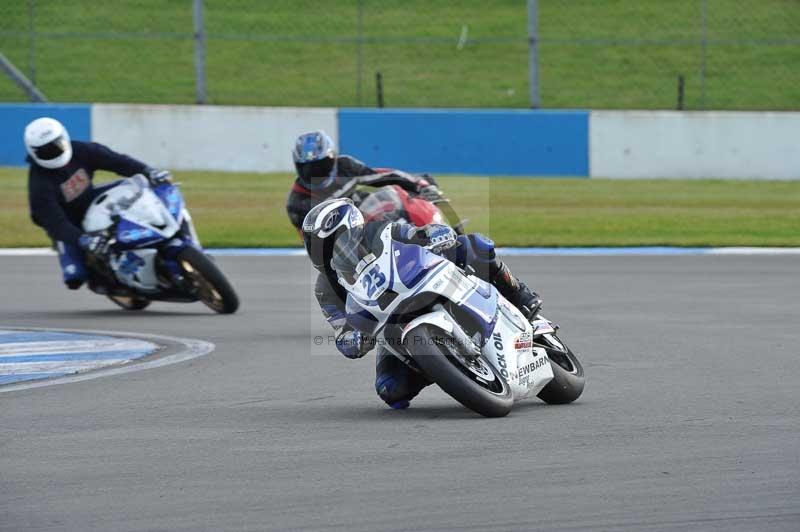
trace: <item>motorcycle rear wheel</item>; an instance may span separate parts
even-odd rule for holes
[[[503,417],[509,413],[513,405],[513,395],[507,382],[492,365],[487,362],[482,355],[467,355],[463,352],[464,348],[458,345],[453,338],[443,331],[428,324],[422,324],[410,331],[406,337],[412,347],[414,360],[428,378],[437,384],[445,392],[466,407],[481,415],[488,417]]]
[[[541,344],[537,342],[537,346],[544,347],[551,362],[554,377],[537,395],[540,399],[549,404],[566,404],[575,401],[582,393],[585,383],[585,376],[581,363],[571,350],[560,338],[555,337],[564,348],[563,350],[543,342]]]
[[[217,267],[203,252],[192,247],[187,247],[178,254],[177,261],[188,280],[192,284],[198,298],[207,306],[216,312],[222,314],[232,314],[238,309],[239,301],[237,294],[225,276]]]
[[[143,310],[150,305],[151,301],[148,299],[142,297],[130,296],[108,295],[107,297],[118,306],[126,310],[133,311]]]

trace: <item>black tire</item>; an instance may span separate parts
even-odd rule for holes
[[[481,354],[477,359],[481,369],[488,376],[491,371],[491,380],[482,380],[473,369],[464,364],[462,350],[447,333],[431,325],[423,324],[409,331],[407,337],[414,360],[428,378],[461,404],[477,413],[487,417],[503,417],[509,413],[513,405],[513,395],[507,382],[492,365],[485,361]]]
[[[150,305],[151,301],[147,298],[135,296],[130,296],[108,295],[107,297],[118,306],[126,310],[133,311],[137,311],[145,309]]]
[[[584,371],[580,362],[568,346],[555,335],[554,336],[564,349],[548,344],[544,338],[537,346],[544,347],[550,359],[554,377],[537,395],[540,399],[549,404],[566,404],[575,401],[582,393],[585,383]]]
[[[207,306],[216,312],[222,314],[230,314],[235,312],[239,306],[238,296],[225,276],[210,259],[202,252],[192,247],[187,247],[178,254],[177,261],[185,276],[193,286],[196,296]]]

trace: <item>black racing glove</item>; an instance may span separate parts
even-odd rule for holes
[[[445,199],[442,192],[436,185],[428,184],[427,185],[420,187],[417,193],[419,197],[433,203]]]
[[[78,242],[79,247],[88,253],[98,256],[105,256],[108,252],[110,244],[108,235],[103,232],[93,232],[80,235]]]
[[[172,174],[167,170],[163,170],[148,168],[146,171],[146,176],[153,187],[166,183],[172,183]]]

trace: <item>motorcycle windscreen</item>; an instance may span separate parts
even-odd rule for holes
[[[406,222],[408,221],[404,206],[404,202],[399,193],[404,191],[398,187],[392,186],[386,186],[372,193],[368,196],[360,203],[359,208],[367,222],[378,221]]]

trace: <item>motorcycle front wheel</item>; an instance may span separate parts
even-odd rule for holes
[[[177,261],[187,279],[191,284],[196,296],[207,306],[216,312],[222,314],[232,314],[238,309],[239,303],[238,296],[225,276],[209,258],[201,251],[192,247],[187,247],[178,254]]]
[[[584,371],[579,360],[567,345],[553,333],[552,337],[557,341],[552,343],[544,339],[535,345],[545,348],[555,377],[536,395],[547,404],[565,404],[573,402],[582,394],[585,383]]]
[[[444,391],[463,405],[477,413],[487,417],[503,417],[509,413],[513,405],[513,397],[510,387],[501,374],[478,353],[466,353],[464,347],[457,344],[454,338],[443,331],[428,324],[422,324],[410,331],[406,336],[409,343],[408,348],[417,364],[428,378],[437,384]]]

